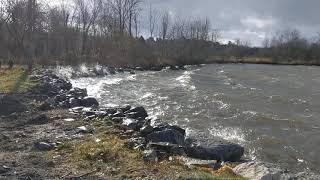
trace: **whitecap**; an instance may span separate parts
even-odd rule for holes
[[[209,130],[210,134],[216,137],[219,137],[226,140],[230,141],[239,142],[237,143],[242,143],[246,142],[245,135],[243,131],[239,128],[225,127],[225,128],[221,126],[215,127],[215,126],[210,129]]]

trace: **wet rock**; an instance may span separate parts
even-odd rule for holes
[[[127,119],[123,119],[122,125],[128,127],[130,129],[137,130],[139,129],[138,125],[139,121],[134,119],[126,118]]]
[[[13,96],[5,95],[1,96],[0,94],[0,115],[9,115],[13,113],[19,113],[23,112],[27,110],[27,107],[17,98]]]
[[[213,160],[228,161],[235,162],[240,160],[243,155],[245,149],[241,146],[236,144],[219,144],[217,145],[213,145],[209,147],[199,146],[194,146],[186,147],[186,152],[188,156],[189,157],[201,159],[206,160]]]
[[[143,158],[145,162],[150,163],[154,163],[158,162],[158,158],[157,153],[155,150],[145,150],[143,153]]]
[[[138,119],[146,119],[144,118],[148,117],[147,111],[146,111],[144,107],[134,107],[136,108],[131,108],[131,109],[125,112],[125,116],[126,115],[130,118],[136,119],[140,118]]]
[[[123,110],[121,111],[124,112],[129,111],[132,107],[129,105],[125,105],[119,109]]]
[[[126,116],[120,111],[117,111],[117,112],[109,116],[113,118],[116,117],[122,117],[122,118]]]
[[[166,130],[153,132],[153,133],[147,135],[146,138],[148,141],[155,142],[168,142],[174,144],[183,145],[186,143],[184,142],[185,138],[183,134],[182,134],[178,131],[172,129],[168,129]]]
[[[48,117],[44,114],[39,114],[41,115],[38,115],[32,118],[27,122],[30,124],[37,124],[35,125],[45,124],[49,122],[50,121]]]
[[[153,132],[153,127],[150,125],[145,125],[147,126],[143,126],[140,130],[140,133],[144,136]]]
[[[3,174],[4,174],[10,171],[11,169],[9,167],[5,166],[0,166],[0,175]]]
[[[273,165],[261,162],[247,162],[249,163],[244,163],[237,166],[232,170],[239,175],[240,175],[251,180],[280,180],[281,175],[281,171],[280,169],[273,166]]]
[[[92,133],[93,131],[93,129],[88,128],[84,126],[79,127],[77,129],[77,133],[88,134]]]
[[[184,152],[184,147],[176,144],[166,143],[162,142],[156,143],[152,143],[152,142],[148,144],[148,148],[159,151],[160,152],[164,152],[170,155],[177,155],[182,156],[186,155],[185,150]]]
[[[98,101],[94,98],[90,97],[85,97],[87,98],[83,98],[80,103],[82,105],[80,106],[89,107],[95,107],[99,106],[99,105]]]
[[[79,99],[75,98],[70,98],[69,101],[69,106],[70,108],[79,107],[81,105],[81,101]]]
[[[49,151],[53,149],[55,147],[53,145],[45,142],[37,142],[36,144],[35,142],[35,147],[37,150],[44,151]]]
[[[87,91],[86,89],[74,88],[70,90],[69,93],[70,95],[71,93],[72,97],[77,98],[83,98],[87,96]]]

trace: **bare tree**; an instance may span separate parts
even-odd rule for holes
[[[161,16],[160,27],[160,32],[159,34],[160,36],[164,41],[167,37],[167,35],[169,27],[169,22],[170,24],[169,17],[169,13],[170,12],[167,11],[163,12]]]
[[[157,12],[156,10],[152,8],[152,5],[150,1],[149,8],[149,15],[148,19],[149,27],[150,37],[153,37],[156,24],[157,18],[158,13]]]

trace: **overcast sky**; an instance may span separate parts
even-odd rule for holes
[[[177,16],[189,18],[194,17],[208,17],[211,21],[213,28],[220,30],[224,41],[232,40],[239,38],[243,40],[250,41],[252,45],[261,45],[262,40],[267,36],[277,31],[289,28],[295,28],[301,31],[301,35],[311,38],[315,36],[317,32],[320,32],[320,0],[144,0],[144,5],[143,9],[146,11],[151,1],[153,7],[159,11],[168,10],[172,16]],[[146,21],[141,23],[147,28]],[[56,2],[62,0],[51,0],[51,2]],[[141,18],[148,17],[144,13]],[[144,34],[147,35],[146,30],[144,30]],[[63,0],[66,1],[73,1],[71,0]]]
[[[211,20],[213,28],[220,29],[223,40],[231,40],[238,38],[250,41],[252,45],[260,45],[265,36],[267,36],[277,31],[288,28],[295,28],[301,31],[301,34],[309,38],[310,38],[320,31],[320,0],[145,0],[145,2],[152,2],[153,6],[158,9],[169,10],[173,16],[188,17],[207,17]]]

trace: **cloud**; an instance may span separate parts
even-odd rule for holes
[[[288,28],[295,28],[301,31],[301,34],[307,37],[313,36],[316,32],[320,31],[320,23],[319,19],[320,13],[319,9],[320,5],[320,0],[305,0],[307,1],[298,0],[218,0],[149,0],[154,6],[156,8],[163,10],[169,10],[181,17],[198,17],[200,16],[207,17],[211,20],[213,27],[222,31],[223,37],[225,39],[231,39],[238,38],[251,41],[253,45],[260,45],[265,35],[280,30]]]

